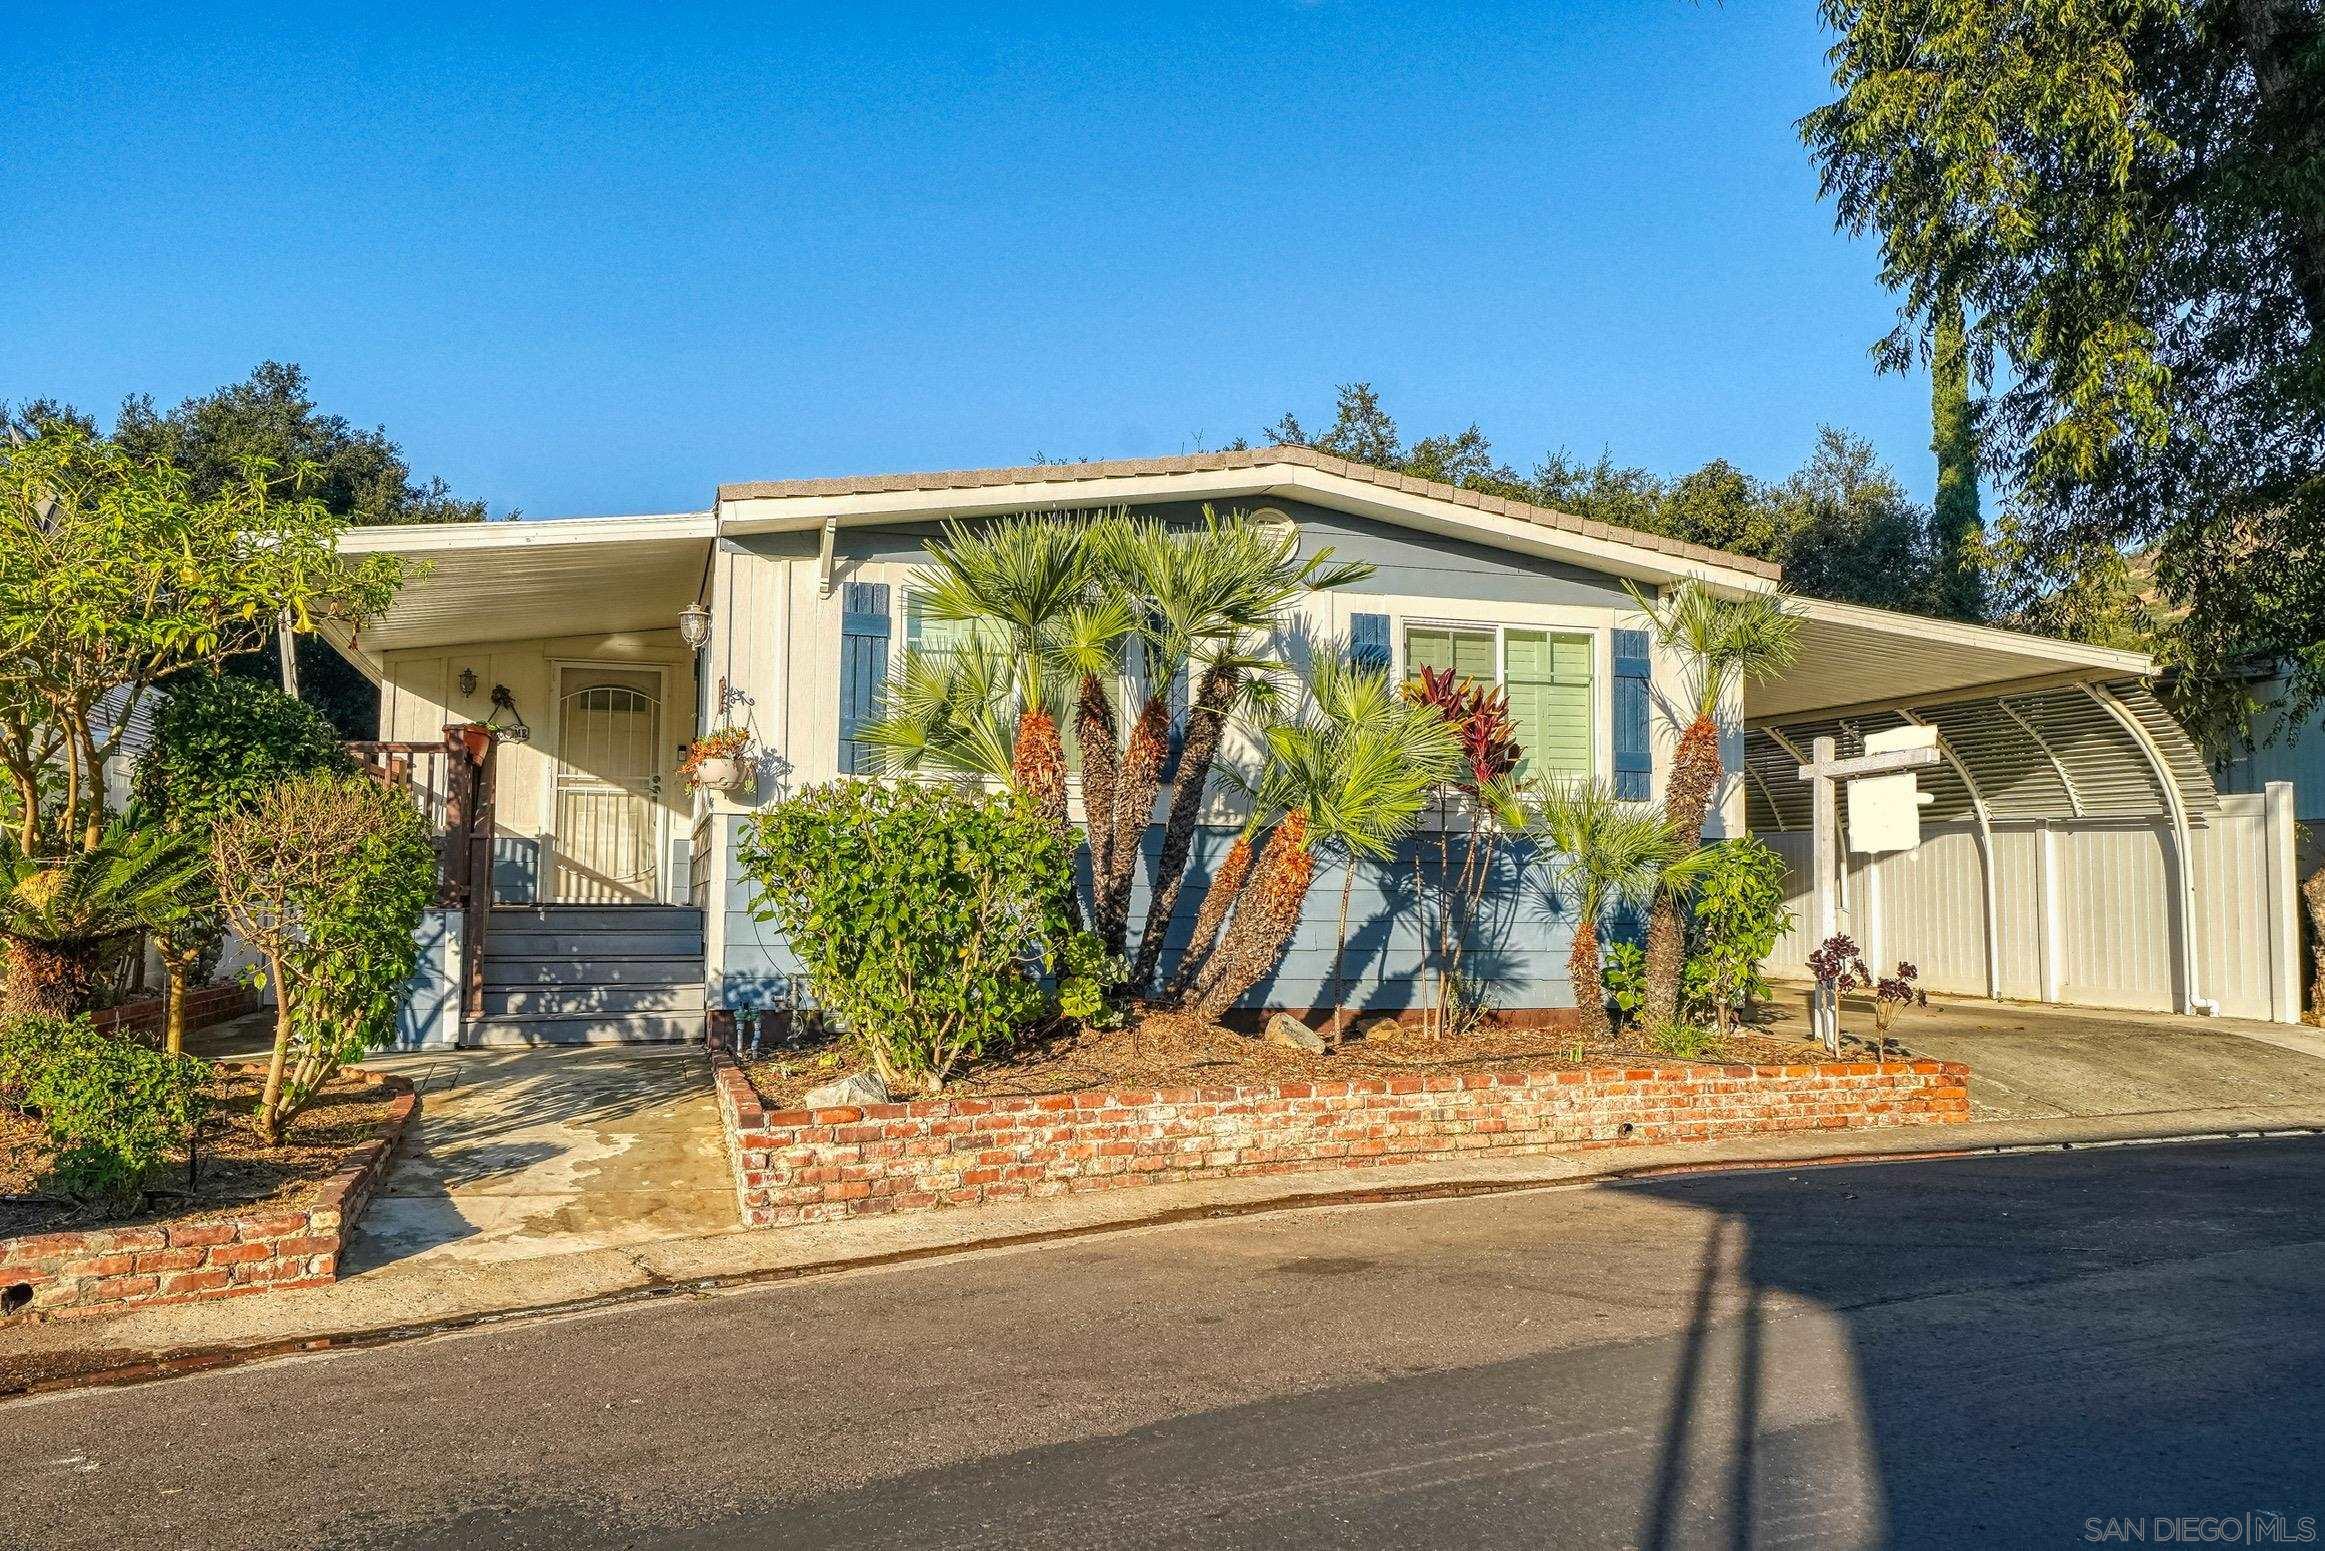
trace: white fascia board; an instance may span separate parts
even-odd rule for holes
[[[2087,645],[2026,633],[1791,594],[1786,601],[1787,610],[1811,619],[1917,641],[1939,643],[2019,657],[2041,666],[2031,672],[2087,669],[2112,677],[2151,677],[2158,667],[2150,654]]]
[[[478,551],[511,551],[533,548],[714,538],[716,527],[712,512],[637,517],[549,519],[455,524],[395,525],[354,528],[340,535],[339,550],[352,554],[392,553],[418,555]]]
[[[1777,584],[1764,576],[1603,538],[1489,513],[1424,494],[1396,490],[1295,464],[1272,464],[1253,468],[824,495],[744,497],[722,501],[718,510],[722,535],[805,529],[832,519],[845,526],[952,516],[990,516],[1031,509],[1091,508],[1150,501],[1290,497],[1413,529],[1564,561],[1660,585],[1692,577],[1732,592],[1770,592]]]

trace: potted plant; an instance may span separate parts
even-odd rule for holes
[[[730,794],[739,792],[748,785],[752,769],[744,756],[751,742],[748,729],[728,726],[707,733],[691,742],[678,769],[690,791],[707,790]]]

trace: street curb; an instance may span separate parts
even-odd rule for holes
[[[2084,1140],[2029,1141],[1771,1158],[1732,1158],[1635,1164],[1564,1178],[1484,1179],[1377,1186],[1170,1209],[1142,1217],[1003,1234],[965,1242],[914,1247],[801,1264],[678,1278],[652,1277],[633,1287],[576,1298],[346,1332],[255,1343],[191,1347],[22,1380],[0,1379],[0,1404],[85,1389],[120,1388],[296,1356],[368,1349],[509,1324],[566,1318],[679,1296],[699,1297],[800,1281],[1183,1225],[1329,1208],[1402,1204],[1574,1189],[1680,1176],[1939,1161],[2150,1146],[2325,1137],[2325,1125],[2171,1132]]]

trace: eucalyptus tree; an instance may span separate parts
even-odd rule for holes
[[[1745,684],[1779,674],[1798,660],[1799,622],[1775,593],[1723,596],[1696,582],[1688,580],[1652,599],[1634,587],[1632,596],[1660,646],[1681,656],[1686,672],[1684,709],[1688,716],[1677,745],[1666,790],[1665,813],[1673,829],[1692,847],[1699,841],[1709,809],[1725,774],[1719,739],[1731,699]],[[1658,889],[1651,906],[1646,954],[1647,984],[1644,1010],[1651,1026],[1676,1018],[1686,941],[1676,888]]]

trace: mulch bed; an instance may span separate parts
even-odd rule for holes
[[[106,1212],[43,1192],[39,1178],[46,1131],[10,1106],[0,1103],[0,1238],[40,1232],[203,1220],[260,1206],[303,1207],[358,1149],[387,1133],[399,1094],[392,1087],[345,1074],[334,1079],[292,1125],[286,1141],[271,1149],[259,1140],[251,1121],[264,1070],[235,1065],[221,1068],[217,1100],[198,1140],[196,1177],[189,1186],[182,1160],[156,1174],[143,1207],[131,1213]]]
[[[1095,1089],[1249,1085],[1401,1075],[1504,1071],[1550,1071],[1648,1063],[1671,1064],[1675,1059],[1635,1032],[1587,1042],[1559,1028],[1488,1026],[1470,1034],[1431,1041],[1414,1024],[1392,1024],[1385,1018],[1360,1020],[1349,1041],[1320,1055],[1264,1042],[1261,1038],[1178,1015],[1158,1014],[1119,1030],[1065,1028],[1026,1040],[1001,1058],[957,1069],[944,1088],[944,1097],[1032,1096]],[[797,1108],[801,1095],[849,1069],[836,1046],[827,1044],[767,1052],[756,1058],[737,1052],[753,1088],[769,1109]],[[1819,1045],[1746,1029],[1695,1059],[1708,1064],[1807,1065],[1831,1059]]]

